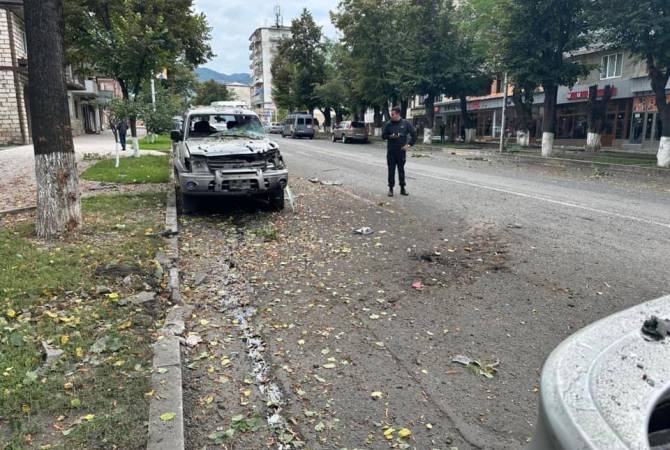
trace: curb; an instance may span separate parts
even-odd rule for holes
[[[0,217],[6,215],[13,214],[17,214],[23,212],[34,210],[36,209],[36,205],[31,205],[33,206],[30,206],[15,208],[3,210],[0,210]]]
[[[415,147],[417,151],[436,152],[457,152],[457,156],[465,156],[462,154],[466,152],[478,156],[485,156],[492,159],[505,160],[524,164],[563,168],[597,169],[601,169],[611,174],[634,175],[640,175],[646,177],[657,177],[665,179],[670,179],[670,170],[656,167],[647,167],[635,165],[628,165],[579,160],[567,158],[548,157],[528,155],[521,155],[513,153],[501,153],[483,148],[479,149],[470,148],[448,147],[440,147],[422,144],[417,144]],[[383,143],[379,142],[372,143],[383,147]]]
[[[178,223],[176,207],[176,198],[174,189],[168,189],[166,208],[166,231],[170,232],[167,238],[167,253],[161,262],[168,270],[168,286],[170,301],[177,306],[171,309],[167,315],[164,325],[154,346],[153,371],[151,382],[154,393],[150,405],[147,450],[184,450],[185,444],[183,409],[181,354],[179,336],[184,330],[184,317],[189,309],[180,305],[181,299],[179,284],[178,251]],[[174,416],[165,421],[161,416],[167,413]],[[174,186],[174,175],[171,170],[170,185]]]

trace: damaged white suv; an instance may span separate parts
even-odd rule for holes
[[[178,207],[184,214],[194,210],[194,198],[209,196],[233,196],[256,197],[267,199],[274,209],[284,209],[284,190],[288,182],[288,173],[277,144],[268,139],[256,113],[247,109],[225,106],[211,106],[189,110],[184,116],[182,128],[171,132],[174,154],[174,168],[177,191]]]

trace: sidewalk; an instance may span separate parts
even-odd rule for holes
[[[416,153],[441,151],[468,158],[480,158],[484,157],[491,160],[506,161],[522,164],[537,165],[564,168],[572,168],[593,170],[602,173],[631,175],[649,177],[659,177],[663,179],[670,179],[670,169],[656,167],[656,154],[631,153],[603,151],[593,153],[566,148],[556,148],[555,154],[551,157],[542,157],[540,147],[521,148],[515,145],[508,145],[505,152],[501,153],[497,144],[476,142],[471,144],[455,143],[443,143],[435,142],[430,145],[423,144],[419,139],[415,148]],[[371,138],[371,142],[380,145],[385,145],[377,138]]]
[[[3,175],[0,180],[0,211],[31,206],[35,204],[35,193],[34,150],[32,145],[0,148],[0,171]],[[107,130],[100,134],[79,136],[74,138],[74,142],[79,171],[83,169],[81,162],[85,154],[96,154],[101,155],[115,153],[115,142],[111,131]],[[126,151],[129,156],[133,151]]]

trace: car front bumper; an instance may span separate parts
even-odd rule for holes
[[[250,169],[234,169],[232,170],[217,170],[213,173],[199,173],[183,172],[178,174],[178,181],[182,193],[190,195],[218,195],[222,196],[249,195],[260,195],[284,189],[288,181],[288,173],[286,169],[266,171]]]

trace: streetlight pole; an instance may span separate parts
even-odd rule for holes
[[[504,149],[504,136],[506,125],[505,123],[506,119],[506,112],[508,93],[507,73],[505,72],[503,85],[504,93],[502,110],[501,121],[501,129],[500,131],[501,135],[500,137],[499,152],[503,153]]]

